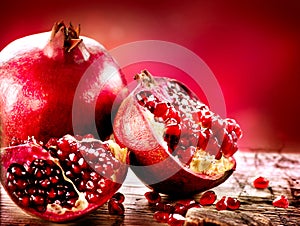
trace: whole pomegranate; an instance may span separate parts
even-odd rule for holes
[[[13,201],[26,212],[46,220],[57,222],[69,221],[82,216],[101,206],[109,200],[120,187],[127,173],[128,154],[127,149],[123,149],[111,140],[108,140],[103,142],[92,137],[91,135],[82,137],[77,136],[66,135],[58,139],[53,138],[45,145],[31,138],[22,143],[15,146],[6,147],[1,150],[1,180],[6,191]]]
[[[146,70],[134,77],[140,83],[121,104],[114,121],[114,135],[117,142],[122,146],[126,146],[132,152],[130,164],[134,172],[144,183],[158,192],[179,196],[194,194],[209,189],[222,183],[232,174],[235,169],[236,163],[232,155],[238,150],[237,141],[242,136],[242,132],[235,120],[227,118],[223,119],[212,111],[204,104],[188,88],[178,81],[162,77],[154,77]]]
[[[112,133],[111,116],[113,106],[118,107],[116,96],[126,92],[124,79],[116,63],[99,42],[87,37],[79,36],[80,29],[71,25],[67,27],[63,22],[58,22],[53,26],[52,31],[32,35],[15,40],[3,49],[0,53],[0,115],[2,119],[2,146],[6,146],[15,140],[23,140],[32,135],[38,140],[45,142],[52,137],[60,137],[66,134],[74,134],[73,130],[75,125],[76,134],[84,134],[91,133],[104,140]]]

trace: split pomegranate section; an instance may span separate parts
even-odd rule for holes
[[[107,141],[103,142],[90,137],[74,137],[70,135],[66,135],[59,139],[51,139],[45,146],[32,139],[26,141],[22,144],[5,148],[2,150],[1,161],[2,162],[1,177],[4,186],[8,194],[17,205],[27,212],[35,215],[47,220],[58,222],[71,220],[82,216],[106,203],[115,193],[119,189],[127,174],[127,160],[128,158],[127,149],[121,149],[117,144],[112,141]]]
[[[235,120],[227,118],[223,119],[212,111],[198,99],[196,95],[183,84],[178,81],[162,77],[154,77],[147,70],[135,76],[138,83],[137,87],[121,104],[114,121],[114,135],[116,140],[121,146],[128,147],[131,152],[131,167],[136,174],[144,183],[158,192],[173,195],[187,195],[203,191],[218,185],[227,179],[235,169],[234,153],[238,150],[237,142],[242,137],[242,132]]]

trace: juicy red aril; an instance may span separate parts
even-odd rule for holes
[[[108,203],[108,208],[109,214],[114,215],[124,215],[125,210],[123,204],[119,202],[119,201],[114,198],[111,198]]]
[[[263,189],[267,188],[269,184],[269,180],[267,178],[263,177],[259,176],[261,177],[256,178],[253,182],[253,186],[258,189]]]
[[[114,194],[112,198],[116,199],[119,203],[123,203],[125,199],[125,198],[124,194],[123,194],[119,192],[118,192]]]
[[[157,104],[156,103],[156,107],[153,112],[154,116],[155,117],[159,118],[163,118],[167,116],[170,106],[170,104],[165,102],[161,102]]]
[[[281,195],[277,197],[273,200],[273,203],[272,201],[273,206],[281,208],[288,208],[289,206],[289,202],[287,198],[285,197],[287,196]]]
[[[179,215],[185,216],[186,213],[188,208],[184,205],[179,203],[176,203],[174,206],[174,213],[181,214]]]
[[[202,194],[199,200],[199,203],[203,206],[212,205],[215,201],[217,197],[214,191],[206,191],[206,192]]]
[[[146,192],[144,195],[148,201],[149,204],[155,204],[160,202],[161,201],[161,197],[159,193],[152,191],[148,191],[150,192]]]
[[[221,210],[226,210],[227,209],[226,198],[227,197],[223,196],[222,199],[217,202],[215,206],[216,206],[216,209],[220,211]]]
[[[157,202],[159,203],[156,203],[155,208],[158,212],[159,211],[170,213],[174,212],[174,206],[168,203],[161,202]]]
[[[160,223],[167,223],[169,219],[170,215],[170,213],[161,211],[156,211],[153,216],[156,221]]]
[[[235,210],[239,208],[240,206],[240,201],[238,199],[230,197],[227,197],[227,201],[226,199],[227,204],[227,208],[231,210]]]
[[[86,196],[89,201],[93,202],[97,202],[98,199],[101,199],[101,192],[106,183],[102,176],[109,178],[113,175],[114,166],[119,164],[118,160],[113,157],[112,153],[105,150],[105,146],[98,142],[81,142],[79,146],[71,137],[66,136],[62,139],[59,139],[56,144],[58,149],[53,148],[53,143],[52,146],[52,154],[58,158],[61,165],[65,170],[67,175],[74,183],[80,192],[88,191],[92,191],[92,193],[87,192]],[[84,153],[84,158],[82,154],[82,153]]]

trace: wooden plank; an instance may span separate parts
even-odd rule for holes
[[[273,153],[249,152],[239,152],[236,157],[238,163],[236,172],[223,184],[213,189],[220,199],[223,195],[237,197],[241,202],[240,210],[233,213],[237,214],[241,213],[244,214],[260,214],[269,219],[275,225],[299,225],[300,219],[300,200],[299,196],[300,192],[300,154],[292,153],[287,154]],[[1,225],[63,225],[71,226],[80,225],[164,225],[155,222],[153,215],[154,210],[150,208],[143,195],[149,189],[140,183],[140,181],[130,174],[121,188],[120,192],[124,193],[126,198],[124,203],[125,209],[125,217],[115,216],[109,216],[106,204],[94,212],[76,221],[63,224],[58,224],[47,222],[26,214],[11,201],[1,186]],[[253,188],[251,184],[254,177],[260,175],[265,176],[270,179],[270,188],[263,190],[258,190]],[[272,206],[272,201],[276,196],[282,194],[286,195],[290,201],[290,207],[287,209],[276,208]],[[202,210],[215,211],[215,206],[205,207]],[[163,199],[172,202],[167,196],[163,196]],[[193,197],[197,200],[199,195]]]

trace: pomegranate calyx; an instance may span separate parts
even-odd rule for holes
[[[77,47],[82,57],[85,61],[89,58],[90,54],[88,52],[86,48],[83,44],[83,38],[82,40],[79,36],[80,32],[80,28],[79,24],[76,28],[71,24],[67,27],[63,21],[60,21],[55,23],[52,28],[50,39],[44,50],[45,55],[46,55],[51,58],[62,59],[65,53],[70,53],[76,49]]]
[[[151,73],[147,70],[146,69],[144,70],[140,73],[139,73],[134,76],[134,80],[136,80],[140,82],[141,84],[142,82],[144,86],[150,88],[154,86],[155,86],[156,83],[154,78]]]
[[[71,52],[71,50],[78,46],[82,41],[83,40],[79,38],[80,30],[80,25],[78,25],[75,29],[71,22],[68,28],[66,26],[63,21],[61,21],[55,23],[52,29],[51,37],[51,41],[56,38],[55,37],[58,32],[63,32],[64,36],[64,41],[63,45],[67,52]]]

